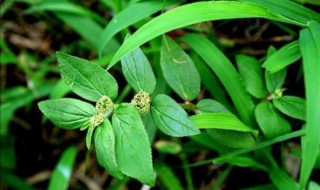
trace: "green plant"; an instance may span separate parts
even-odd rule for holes
[[[150,144],[153,138],[149,132],[148,125],[155,125],[165,134],[176,137],[190,136],[192,140],[204,145],[219,153],[220,157],[195,163],[195,165],[210,163],[227,163],[233,166],[254,168],[268,173],[274,187],[281,189],[306,189],[312,171],[319,156],[319,122],[320,104],[318,100],[320,96],[320,35],[320,15],[289,0],[274,1],[270,0],[241,0],[234,1],[198,2],[177,7],[150,20],[125,40],[112,58],[106,70],[94,63],[62,53],[57,54],[62,79],[75,93],[88,101],[95,102],[95,106],[80,100],[67,98],[43,101],[39,103],[40,110],[56,125],[64,129],[87,129],[86,143],[89,150],[93,140],[99,164],[115,177],[122,179],[126,176],[133,177],[146,184],[151,185],[155,183]],[[279,24],[284,23],[301,27],[299,38],[277,50],[270,45],[267,55],[261,60],[242,54],[235,55],[236,68],[214,41],[212,36],[204,31],[201,36],[195,29],[176,41],[185,42],[187,46],[177,43],[169,37],[165,36],[166,32],[200,22],[238,18],[262,18],[271,20]],[[134,3],[111,20],[102,34],[99,43],[94,43],[101,56],[105,54],[106,48],[116,34],[127,27],[170,4],[167,2],[162,5],[143,2]],[[271,145],[302,136],[302,151],[296,155],[301,155],[302,161],[299,184],[287,174],[284,164],[279,164],[271,153]],[[288,66],[301,59],[302,57],[304,80],[306,88],[306,100],[300,97],[287,95],[283,84],[286,78]],[[121,59],[121,72],[135,93],[130,103],[122,103],[122,96],[118,94],[118,84],[108,71],[120,61]],[[160,64],[151,65],[139,47],[149,41],[152,48],[161,45],[160,54]],[[160,90],[162,84],[168,85],[183,102],[179,104]],[[163,163],[156,163],[156,168],[162,180],[168,180],[160,172],[172,174]],[[149,11],[131,18],[127,15],[144,6],[153,8]],[[199,98],[201,83],[215,100]],[[292,119],[302,120],[301,126],[292,128]],[[188,187],[192,187],[192,180],[187,180]],[[224,98],[225,93],[229,96],[231,101]],[[37,9],[49,9],[45,5]],[[229,174],[231,167],[226,170],[225,175]],[[116,20],[126,20],[117,24]],[[282,155],[283,163],[286,158]],[[312,181],[309,188],[314,185]],[[79,12],[87,15],[87,12]],[[161,39],[156,37],[163,35]],[[156,71],[156,77],[152,70]]]
[[[188,118],[187,114],[176,102],[166,95],[160,94],[151,99],[150,96],[153,92],[156,84],[156,80],[150,65],[147,59],[139,48],[127,55],[122,60],[122,65],[123,73],[129,83],[137,93],[130,103],[124,103],[116,104],[112,102],[117,96],[118,86],[116,80],[106,71],[99,66],[91,62],[62,53],[57,53],[58,60],[62,78],[76,94],[87,100],[96,102],[95,106],[80,100],[66,98],[43,101],[39,103],[40,110],[56,125],[64,129],[73,129],[88,130],[86,140],[87,148],[90,149],[93,135],[98,162],[116,177],[122,179],[124,174],[137,179],[146,184],[154,185],[154,177],[151,157],[151,152],[149,140],[142,119],[147,114],[151,114],[153,120],[161,131],[169,135],[179,137],[198,134],[199,130]],[[182,96],[195,98],[198,92],[195,93],[187,92]],[[182,49],[178,49],[172,52],[181,53]],[[200,87],[200,80],[197,80],[197,86]],[[190,85],[187,80],[183,86]],[[192,87],[187,86],[186,89],[192,89]],[[112,117],[112,124],[108,119]]]

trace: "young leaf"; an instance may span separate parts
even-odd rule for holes
[[[267,88],[270,93],[274,93],[276,89],[280,89],[285,79],[286,75],[286,69],[283,69],[275,73],[271,73],[271,72],[266,70],[265,72],[265,76],[266,84]]]
[[[199,131],[197,127],[188,119],[188,115],[187,114],[174,100],[169,97],[165,95],[157,95],[152,102],[151,107],[151,111],[152,117],[154,121],[160,130],[166,134],[169,135],[177,137],[188,136],[194,135],[199,133]]]
[[[166,80],[168,84],[181,98],[185,100],[193,100],[197,96],[200,91],[200,84],[201,82],[199,73],[193,62],[189,56],[183,51],[181,47],[172,40],[165,36],[163,40],[161,51],[161,60],[160,62],[163,75]]]
[[[278,99],[273,99],[273,103],[276,108],[283,113],[289,116],[297,119],[304,120],[306,119],[306,109],[305,100],[299,97],[291,96],[284,96]]]
[[[115,137],[113,129],[111,124],[109,120],[105,119],[104,123],[98,127],[97,128],[94,133],[94,141],[97,159],[98,163],[107,170],[110,174],[119,179],[123,179],[123,175],[119,168],[116,160],[115,145]]]
[[[301,56],[299,45],[299,41],[297,40],[296,40],[284,46],[276,52],[269,56],[263,64],[262,66],[272,73],[276,72],[284,68],[288,65],[298,60]]]
[[[303,189],[306,185],[308,181],[318,153],[320,144],[319,132],[320,128],[320,119],[319,115],[320,111],[320,103],[319,99],[320,95],[320,35],[320,24],[312,20],[309,24],[309,28],[305,29],[300,32],[300,45],[302,56],[306,90],[306,130],[305,143],[302,143],[302,164],[300,176],[300,187]]]
[[[58,52],[57,57],[62,78],[65,82],[75,93],[84,98],[91,101],[96,101],[105,95],[113,99],[117,96],[118,86],[116,80],[109,73],[99,66],[95,64],[83,59]]]
[[[90,150],[91,146],[93,132],[95,128],[93,125],[90,125],[88,128],[88,130],[86,136],[86,145],[88,150]]]
[[[210,99],[204,99],[200,101],[196,104],[197,109],[201,112],[222,113],[228,113],[230,112],[225,106],[221,104],[217,101]]]
[[[263,78],[262,70],[259,61],[252,57],[251,57],[244,55],[237,55],[236,58],[237,63],[240,74],[243,78],[246,89],[250,94],[257,98],[263,98],[266,96],[267,92],[264,85]]]
[[[68,187],[74,164],[77,152],[77,151],[76,147],[70,147],[64,151],[62,155],[51,176],[49,184],[48,190],[58,190],[56,189],[62,190],[66,190]]]
[[[129,53],[121,59],[121,62],[123,73],[126,79],[136,92],[144,91],[150,94],[154,91],[156,85],[156,81],[155,76],[149,62],[147,58],[141,50],[140,48],[136,48],[136,49]]]
[[[91,116],[92,116],[96,114],[96,109],[92,105],[82,101],[74,99],[68,98],[61,98],[63,99],[58,99],[42,101],[38,105],[40,109],[47,118],[58,127],[65,129],[74,129],[79,128],[85,125],[88,125]]]
[[[116,155],[117,161],[121,171],[125,174],[132,177],[137,179],[143,183],[152,186],[154,185],[155,181],[152,164],[152,160],[151,151],[149,140],[141,119],[139,114],[136,110],[131,104],[127,104],[123,103],[116,108],[112,117],[112,123],[115,135],[116,143]]]
[[[262,131],[267,139],[273,138],[289,132],[290,132],[291,128],[289,122],[286,120],[277,112],[272,104],[266,101],[265,101],[258,104],[255,110],[255,113],[256,119]]]

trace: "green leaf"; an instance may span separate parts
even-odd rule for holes
[[[289,132],[290,132],[291,128],[289,122],[282,117],[275,109],[273,105],[267,101],[265,101],[258,104],[255,110],[255,113],[256,119],[264,135],[267,139],[273,138]]]
[[[207,21],[238,18],[263,18],[285,22],[292,23],[299,25],[304,25],[307,23],[298,23],[286,18],[279,14],[271,12],[270,9],[265,8],[260,6],[253,3],[241,2],[218,1],[210,2],[199,2],[186,5],[173,9],[153,19],[144,25],[128,39],[124,42],[113,58],[108,68],[112,67],[115,63],[121,59],[124,55],[152,39],[160,35],[172,30],[193,24]]]
[[[121,62],[123,73],[126,79],[136,92],[144,91],[150,94],[154,91],[156,85],[156,81],[155,76],[149,62],[147,58],[141,50],[140,48],[136,48],[136,49],[129,53],[121,59]]]
[[[90,150],[92,142],[92,138],[94,129],[95,129],[94,125],[90,125],[88,128],[88,130],[86,136],[86,146],[88,150]]]
[[[71,89],[66,84],[63,80],[59,80],[53,88],[49,95],[49,99],[54,99],[61,98],[63,97],[71,91]]]
[[[146,1],[134,3],[129,6],[125,9],[123,10],[114,17],[105,28],[103,32],[98,41],[100,42],[99,50],[99,54],[102,55],[102,52],[111,38],[116,34],[127,27],[159,11],[168,6],[170,6],[176,3],[180,2],[180,0],[172,0],[163,2],[163,1],[156,0],[152,0],[150,1]]]
[[[276,52],[269,56],[263,64],[262,66],[272,73],[279,71],[284,68],[290,64],[291,64],[298,60],[301,56],[299,44],[299,42],[300,41],[296,40],[284,46]]]
[[[207,129],[207,131],[212,138],[218,142],[224,145],[236,148],[247,148],[255,146],[255,140],[252,136],[256,136],[258,132],[252,129],[241,122],[237,117],[230,113],[205,113],[196,115],[190,117],[190,119],[198,128]]]
[[[283,69],[275,73],[271,73],[271,72],[266,70],[265,72],[265,76],[266,84],[267,88],[270,93],[274,93],[276,89],[280,89],[284,82],[286,75],[286,69]]]
[[[60,190],[64,190],[68,189],[69,183],[71,176],[77,152],[77,151],[76,147],[72,147],[74,146],[67,148],[63,153],[51,176],[48,188],[48,190],[55,190],[59,189]]]
[[[305,29],[300,32],[300,46],[302,55],[304,75],[305,80],[306,94],[306,130],[305,143],[302,143],[302,164],[300,176],[300,187],[303,188],[305,187],[307,183],[313,167],[319,150],[320,142],[319,134],[320,128],[320,119],[319,115],[320,111],[320,103],[319,99],[320,95],[320,35],[320,24],[313,21],[309,23],[309,28]]]
[[[266,96],[267,92],[264,85],[263,78],[262,70],[259,61],[252,57],[251,57],[244,55],[236,55],[236,60],[241,77],[243,78],[245,87],[248,92],[253,96],[257,98],[263,98]]]
[[[166,154],[176,154],[180,153],[182,149],[181,145],[173,141],[170,141],[160,140],[156,142],[155,141],[154,147],[160,152]]]
[[[253,117],[254,105],[249,95],[245,89],[243,84],[238,73],[231,62],[228,59],[214,44],[204,37],[196,34],[191,34],[184,37],[183,36],[183,40],[187,42],[202,58],[209,66],[214,72],[222,83],[226,89],[232,100],[237,110],[242,121],[248,125],[254,126]]]
[[[145,127],[146,131],[147,132],[150,143],[152,144],[156,136],[157,128],[157,127],[153,120],[150,111],[148,114],[142,117],[143,123]]]
[[[252,129],[244,124],[234,115],[230,113],[203,113],[201,114],[195,115],[190,117],[190,119],[198,128],[203,129],[220,129],[237,131],[244,132],[250,132],[256,134],[257,134],[257,131]]]
[[[57,55],[58,60],[62,78],[65,82],[75,93],[84,98],[93,101],[98,101],[101,97],[105,95],[113,99],[117,96],[118,90],[118,86],[116,80],[109,73],[99,66],[95,64],[83,59],[58,52]]]
[[[109,120],[105,119],[104,123],[98,127],[97,128],[94,133],[94,141],[97,159],[98,163],[107,170],[110,174],[119,179],[123,179],[123,175],[119,168],[119,167],[116,160],[115,145],[115,135],[111,124]]]
[[[151,114],[154,121],[160,130],[166,134],[169,135],[177,137],[189,136],[197,134],[200,132],[196,126],[188,119],[188,115],[187,114],[174,100],[167,96],[162,94],[163,95],[157,95],[153,100],[151,104]]]
[[[46,117],[50,119],[50,121],[58,127],[65,129],[76,129],[88,124],[91,116],[95,115],[96,114],[96,110],[94,106],[85,102],[79,100],[68,98],[61,98],[63,99],[58,99],[42,101],[43,102],[38,103],[38,105],[40,109]]]
[[[273,103],[276,108],[283,113],[289,116],[297,119],[304,120],[306,119],[306,107],[305,100],[299,97],[291,96],[282,96],[281,98],[277,99],[273,99]]]
[[[320,189],[320,185],[313,181],[310,181],[309,185],[308,190],[319,190]]]
[[[77,33],[93,46],[95,50],[98,50],[100,43],[97,39],[102,33],[103,32],[103,28],[96,22],[91,18],[87,16],[79,14],[72,14],[65,12],[57,11],[53,11],[54,15],[56,16],[65,23],[69,26]],[[119,44],[116,40],[112,39],[111,39],[107,45],[108,47],[108,53],[113,53],[119,48]],[[57,3],[57,1],[55,0],[46,0],[44,4],[51,3]],[[59,0],[59,3],[68,3],[68,1],[66,0]]]
[[[191,100],[195,99],[200,91],[200,85],[201,81],[199,72],[198,71],[190,57],[183,51],[181,47],[168,37],[164,36],[161,51],[161,60],[160,62],[163,75],[168,84],[182,99],[187,100]]]
[[[255,139],[253,138],[252,134],[251,134],[247,132],[243,132],[230,130],[218,129],[207,129],[208,134],[216,141],[223,145],[234,148],[246,148],[244,149],[255,147],[256,145]]]
[[[15,147],[15,137],[9,134],[0,134],[0,166],[1,170],[12,170],[16,168],[17,164],[16,154]],[[3,112],[0,113],[3,114]]]
[[[201,75],[200,74],[202,84],[204,89],[208,91],[212,97],[213,98],[218,101],[227,106],[231,106],[229,104],[229,99],[228,101],[226,93],[225,91],[219,82],[219,81],[216,76],[215,76],[207,65],[202,60],[196,53],[193,53],[192,52],[191,57],[194,62],[197,69]]]
[[[45,0],[43,3],[33,6],[29,9],[24,12],[28,14],[41,11],[52,11],[57,13],[62,12],[64,12],[73,15],[80,15],[84,17],[90,17],[94,19],[103,24],[103,23],[107,22],[102,17],[95,13],[81,6],[71,3],[67,1],[49,1],[45,2]]]
[[[237,166],[242,167],[247,167],[256,168],[264,171],[268,171],[268,168],[262,164],[258,162],[254,159],[249,157],[241,156],[237,157],[232,157],[226,158],[223,160],[221,160],[222,162]]]
[[[172,168],[168,166],[163,163],[159,163],[155,164],[155,169],[157,172],[159,179],[161,183],[166,189],[171,190],[184,190],[184,189],[179,180],[179,179],[172,170]]]
[[[214,140],[206,131],[202,131],[201,134],[195,135],[190,137],[192,140],[206,147],[218,152],[220,154],[224,154],[233,151],[234,149],[228,146],[223,145]]]
[[[1,168],[0,173],[0,180],[1,184],[3,184],[8,188],[6,189],[23,190],[35,190],[37,189],[33,187],[26,182],[26,180],[21,178],[12,172],[5,170]],[[2,186],[3,188],[3,185]]]
[[[204,99],[200,101],[196,104],[197,109],[201,112],[222,113],[229,113],[230,111],[223,105],[217,101],[210,99]]]
[[[116,143],[116,154],[117,162],[122,172],[127,175],[137,179],[143,183],[152,186],[154,185],[155,181],[152,164],[152,160],[151,151],[149,140],[141,119],[138,112],[136,110],[131,104],[122,103],[116,108],[112,117],[112,123],[115,135]]]
[[[317,13],[294,2],[289,0],[281,0],[277,1],[271,0],[241,0],[239,1],[258,3],[256,4],[261,5],[266,8],[285,17],[299,22],[306,23],[314,19],[320,21],[320,15]]]

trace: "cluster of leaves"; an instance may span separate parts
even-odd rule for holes
[[[199,129],[189,120],[186,112],[172,99],[166,95],[162,94],[158,94],[151,100],[149,96],[153,93],[156,85],[156,80],[153,72],[148,60],[141,50],[138,48],[125,56],[121,59],[123,73],[128,82],[137,93],[134,97],[131,103],[126,103],[114,104],[113,102],[117,96],[118,88],[116,80],[105,70],[96,64],[85,60],[62,53],[57,53],[58,60],[62,78],[72,91],[83,98],[90,101],[96,102],[96,107],[80,100],[69,98],[65,98],[43,101],[39,103],[40,110],[57,126],[63,129],[78,129],[83,130],[88,129],[86,139],[87,149],[91,148],[92,135],[99,164],[108,170],[110,174],[122,180],[125,175],[133,177],[148,185],[154,185],[154,176],[152,162],[151,148],[148,136],[142,120],[149,113],[157,127],[164,133],[172,136],[179,137],[194,135],[199,133]],[[177,89],[180,95],[186,99],[194,99],[197,95],[200,89],[200,78],[195,67],[191,62],[191,60],[174,41],[169,41],[170,45],[166,44],[163,50],[163,69],[167,80],[177,80],[174,84],[182,84]],[[181,77],[183,73],[183,69],[190,72],[196,72],[197,80],[176,79],[176,77]],[[178,64],[173,61],[177,61],[168,57],[172,52],[174,57],[185,56],[189,62]],[[173,70],[182,71],[181,74],[166,71]],[[196,82],[197,89],[190,88]],[[173,67],[180,67],[177,69]]]

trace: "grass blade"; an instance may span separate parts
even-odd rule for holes
[[[174,4],[179,2],[179,0],[167,1],[163,2],[163,1],[156,0],[152,0],[150,1],[146,1],[135,3],[134,3],[122,11],[113,18],[106,27],[101,35],[99,39],[100,44],[98,49],[99,51],[99,55],[101,56],[103,52],[102,52],[111,38],[116,34],[127,27],[159,11],[165,7],[170,6]]]
[[[251,2],[256,3],[263,6],[268,9],[284,16],[285,17],[295,20],[299,22],[307,23],[312,20],[314,19],[315,20],[320,21],[320,14],[317,13],[298,4],[293,1],[287,0],[276,0],[278,1],[270,0],[241,0],[239,1],[246,2]]]
[[[196,51],[215,73],[222,83],[226,89],[232,100],[238,112],[240,117],[244,123],[252,127],[253,125],[253,112],[254,106],[250,97],[243,85],[239,75],[235,68],[229,60],[225,56],[215,45],[205,38],[199,35],[191,34],[183,38],[184,42],[185,41]]]
[[[62,190],[66,190],[68,187],[69,181],[72,173],[73,167],[75,160],[77,152],[77,149],[74,147],[69,147],[68,149],[64,151],[57,165],[56,166],[50,179],[48,190],[58,190],[56,189]]]
[[[140,29],[124,42],[113,58],[108,68],[112,67],[113,65],[121,59],[121,57],[150,40],[160,35],[172,30],[186,26],[196,23],[214,20],[229,19],[238,18],[264,18],[274,20],[305,26],[305,23],[299,23],[286,18],[278,14],[271,12],[270,9],[265,8],[253,3],[245,2],[214,1],[209,2],[202,2],[194,3],[179,7],[171,10],[155,18],[144,25]]]
[[[306,134],[305,138],[302,143],[302,163],[300,177],[300,189],[304,189],[307,184],[308,180],[310,176],[318,154],[320,143],[319,133],[320,129],[320,116],[319,118],[320,110],[320,103],[319,99],[320,95],[320,32],[320,25],[318,22],[312,21],[309,26],[310,27],[305,29],[300,32],[300,45],[302,56],[304,72],[305,83],[306,89]]]

